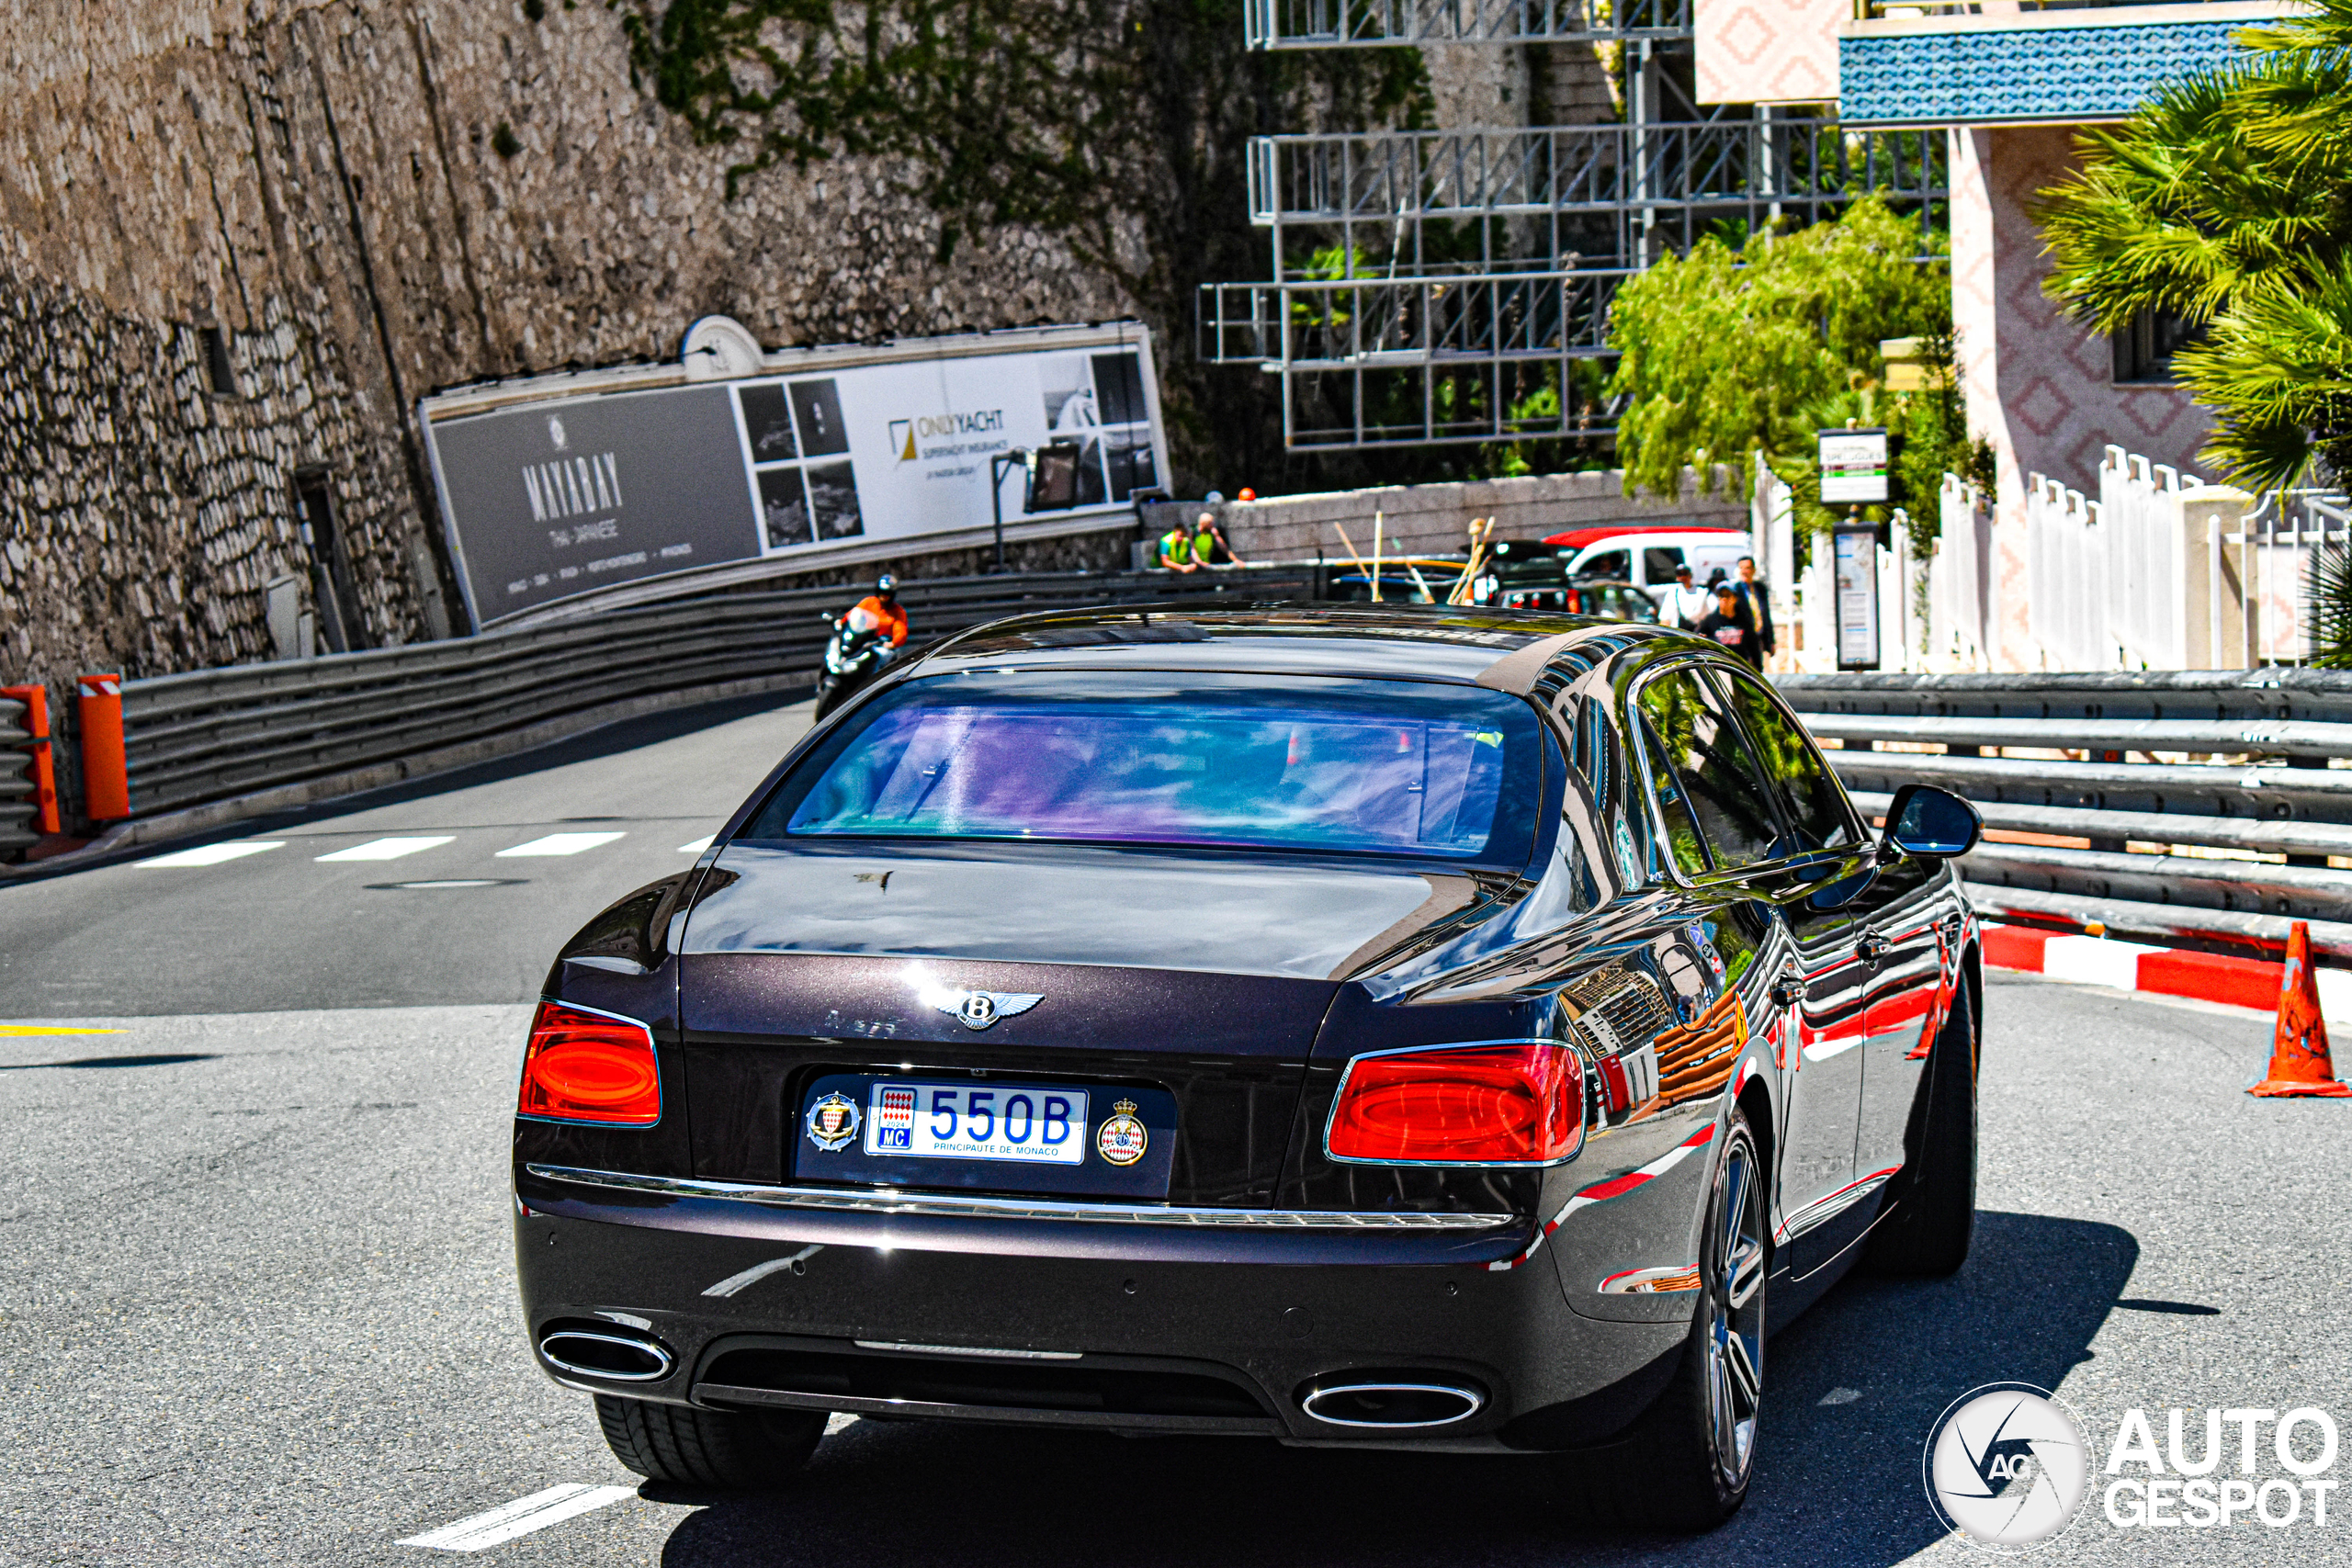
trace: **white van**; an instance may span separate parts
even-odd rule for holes
[[[1595,525],[1548,536],[1544,542],[1560,552],[1567,563],[1566,576],[1572,579],[1608,579],[1632,581],[1656,593],[1673,587],[1677,567],[1689,564],[1698,585],[1704,586],[1719,569],[1725,578],[1736,579],[1738,559],[1755,553],[1747,530],[1682,523],[1657,525]]]

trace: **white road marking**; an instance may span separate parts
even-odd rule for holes
[[[689,854],[699,855],[710,847],[715,838],[715,834],[678,847],[677,852]]]
[[[453,841],[454,836],[387,837],[314,857],[319,863],[373,862],[390,861]]]
[[[633,1487],[566,1483],[476,1516],[397,1542],[401,1545],[469,1552],[481,1551],[637,1495]]]
[[[574,832],[552,834],[497,852],[498,858],[517,857],[569,856],[621,839],[627,834],[618,830],[603,832]]]
[[[156,868],[175,868],[209,866],[283,847],[283,840],[243,840],[219,843],[172,852],[138,862],[139,866]]]

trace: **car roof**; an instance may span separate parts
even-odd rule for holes
[[[1225,606],[1178,604],[1043,613],[992,622],[952,637],[923,658],[917,668],[924,675],[973,670],[1134,669],[1350,676],[1520,686],[1502,672],[1482,682],[1498,664],[1539,644],[1555,644],[1558,652],[1587,640],[1674,636],[1621,622],[1537,612],[1500,612],[1475,607],[1287,604]],[[1511,666],[1532,673],[1554,650]]]

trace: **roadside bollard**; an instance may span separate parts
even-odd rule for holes
[[[119,674],[84,674],[77,680],[77,705],[85,815],[93,822],[119,821],[130,816]]]
[[[43,835],[57,836],[62,830],[47,708],[47,690],[42,684],[0,687],[0,694],[25,704],[25,726],[28,738],[25,747],[31,758],[30,773],[36,807],[33,824]]]

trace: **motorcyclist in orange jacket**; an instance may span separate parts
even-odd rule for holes
[[[863,599],[835,623],[859,631],[878,631],[888,634],[891,655],[907,642],[910,631],[908,619],[897,598],[895,575],[885,573],[878,579],[875,592]]]

